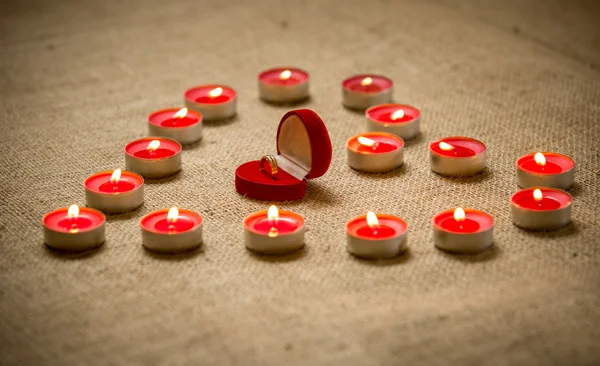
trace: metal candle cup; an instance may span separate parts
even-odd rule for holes
[[[516,161],[517,175],[517,183],[519,187],[523,188],[539,186],[556,188],[564,190],[571,188],[574,182],[575,163],[572,159],[565,155],[549,152],[527,154],[521,157]]]
[[[191,109],[201,114],[206,121],[211,121],[227,119],[233,117],[236,113],[236,91],[228,86],[215,84],[198,86],[187,90],[184,95],[184,102],[187,108]]]
[[[126,212],[134,210],[143,204],[144,200],[144,179],[138,173],[118,170],[114,171],[105,171],[97,173],[87,178],[84,183],[86,200],[88,206],[109,214]],[[120,174],[115,179],[116,173]]]
[[[395,135],[387,133],[375,132],[370,132],[354,136],[349,139],[346,144],[348,161],[349,166],[354,169],[363,172],[374,173],[387,172],[395,169],[399,167],[403,164],[403,153],[404,141]]]
[[[383,214],[375,214],[370,212],[366,215],[362,215],[354,218],[348,221],[345,227],[346,233],[346,249],[352,254],[358,257],[372,259],[378,259],[395,257],[403,253],[406,249],[407,225],[405,221],[395,216]]]
[[[95,248],[103,244],[105,240],[105,216],[99,211],[91,208],[79,207],[75,204],[67,208],[60,208],[45,215],[42,220],[44,231],[44,238],[45,244],[54,249],[66,251],[82,251]]]
[[[202,245],[202,227],[203,221],[201,216],[197,213],[190,210],[172,208],[155,211],[143,217],[140,221],[140,225],[142,232],[142,245],[147,249],[154,252],[165,253],[177,253],[191,250],[197,248]]]
[[[367,118],[367,127],[369,131],[380,132],[385,132],[393,134],[405,140],[411,139],[417,136],[420,132],[420,110],[411,106],[399,104],[383,104],[373,106],[367,109],[365,113]]]
[[[272,205],[269,210],[261,211],[253,213],[245,218],[243,222],[244,230],[244,242],[247,249],[253,252],[270,255],[282,255],[294,252],[304,247],[305,243],[304,238],[305,229],[304,220],[301,216],[291,211],[279,210],[276,207]],[[271,213],[275,207],[276,214]]]
[[[278,67],[261,72],[258,77],[259,93],[261,99],[271,103],[292,103],[306,99],[309,95],[309,74],[305,71],[297,68],[285,67]]]
[[[440,175],[456,177],[466,177],[474,175],[483,171],[486,166],[486,146],[480,141],[471,138],[458,136],[448,137],[432,142],[429,147],[430,153],[430,160],[431,170]]]
[[[150,137],[131,141],[125,148],[125,155],[126,169],[137,173],[146,178],[163,178],[175,174],[181,170],[181,145],[177,141],[161,137]]]
[[[493,243],[493,232],[494,220],[490,215],[482,211],[466,208],[463,210],[462,208],[444,211],[434,216],[432,220],[434,235],[434,243],[436,247],[445,251],[459,253],[475,253],[483,251],[490,247]],[[456,214],[462,210],[462,217]]]
[[[148,130],[150,136],[162,136],[177,141],[181,144],[192,144],[202,139],[202,115],[194,111],[191,111],[186,108],[179,109],[177,108],[170,108],[157,111],[149,115],[148,120]]]
[[[391,79],[379,75],[366,74],[362,75],[358,75],[345,79],[342,83],[342,87],[343,105],[351,109],[363,110],[374,105],[389,103],[392,99],[393,83]]]
[[[531,187],[516,192],[510,199],[512,220],[515,225],[521,228],[534,231],[559,229],[567,225],[571,220],[572,197],[566,192],[558,189],[546,187]]]

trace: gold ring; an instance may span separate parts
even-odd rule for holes
[[[261,157],[259,168],[259,171],[265,171],[264,166],[266,161],[267,162],[268,162],[270,166],[271,170],[270,175],[273,179],[276,179],[278,172],[278,165],[277,161],[275,157],[271,155],[266,155]]]

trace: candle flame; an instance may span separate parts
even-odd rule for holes
[[[363,86],[367,86],[372,84],[373,80],[371,77],[368,77],[364,78],[361,82],[361,83]]]
[[[454,149],[455,148],[451,145],[443,141],[439,143],[440,150],[441,149],[446,151],[450,151]]]
[[[277,221],[279,217],[279,213],[277,208],[275,205],[271,205],[268,210],[267,215],[268,219],[270,222]]]
[[[391,119],[394,120],[400,119],[404,117],[405,113],[404,110],[400,109],[399,109],[392,114]]]
[[[281,72],[280,77],[281,80],[286,80],[290,78],[292,74],[293,73],[289,70],[284,70],[286,71]]]
[[[153,151],[159,148],[160,144],[160,141],[158,140],[152,140],[148,145],[148,150]]]
[[[533,192],[534,201],[539,202],[542,200],[543,196],[542,191],[539,189],[535,189]]]
[[[454,210],[454,214],[453,215],[455,220],[458,222],[464,221],[466,216],[465,213],[465,211],[463,209],[459,207]]]
[[[218,87],[214,89],[213,89],[208,93],[209,97],[214,98],[221,96],[223,92],[223,88],[222,87]]]
[[[537,164],[541,166],[545,166],[546,164],[546,160],[545,156],[541,153],[540,154],[539,152],[534,155],[534,159]]]
[[[74,204],[72,204],[68,209],[67,216],[70,218],[75,218],[79,216],[79,209],[78,205]]]
[[[278,236],[278,232],[276,227],[275,226],[279,217],[279,213],[277,208],[275,205],[271,205],[268,210],[267,214],[268,220],[272,226],[268,234],[269,237],[274,237]]]
[[[118,183],[120,179],[121,175],[121,169],[117,169],[115,170],[114,170],[110,179],[110,182],[114,184]]]
[[[175,119],[178,119],[186,117],[188,113],[188,109],[184,107],[185,108],[182,108],[173,115],[174,120]]]
[[[167,220],[171,223],[174,223],[177,219],[179,215],[179,212],[177,208],[176,207],[172,207],[168,212],[167,216]]]
[[[367,223],[370,228],[374,229],[379,227],[379,221],[375,213],[371,211],[368,211],[366,217]]]
[[[360,144],[365,146],[372,147],[376,146],[377,145],[377,141],[361,136],[360,135],[357,139]]]

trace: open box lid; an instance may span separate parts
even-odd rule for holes
[[[332,148],[330,138],[324,123],[321,119],[314,111],[307,109],[291,110],[283,116],[278,127],[277,136],[277,151],[278,155],[276,158],[280,168],[299,180],[306,179],[318,178],[326,173],[330,165],[332,157]]]

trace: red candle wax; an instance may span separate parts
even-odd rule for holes
[[[166,218],[158,220],[153,227],[157,230],[155,231],[172,233],[175,232],[184,232],[189,230],[194,226],[194,222],[188,218],[184,216],[179,216],[174,220],[170,220]]]
[[[198,86],[187,90],[184,95],[186,99],[196,103],[207,104],[218,104],[222,103],[227,102],[236,97],[236,92],[232,88],[222,85],[208,85]],[[220,94],[215,92],[220,88],[221,92]]]
[[[343,88],[353,91],[359,92],[370,93],[374,93],[383,91],[388,89],[393,86],[392,80],[386,77],[378,75],[357,75],[344,80],[342,84]]]
[[[125,148],[126,153],[132,156],[143,159],[158,159],[170,157],[181,151],[181,145],[175,141],[170,139],[155,137],[148,138],[144,138],[130,142]],[[155,140],[160,142],[159,148],[150,150],[148,145]]]
[[[259,80],[265,83],[271,84],[288,85],[294,85],[302,83],[308,81],[309,75],[306,71],[296,68],[282,67],[278,67],[264,71],[259,74]],[[289,78],[287,75],[289,71]]]
[[[381,240],[402,235],[407,229],[407,225],[405,221],[395,216],[384,214],[376,214],[379,224],[379,225],[373,228],[368,225],[366,215],[362,215],[350,220],[346,225],[346,231],[351,235],[362,239]]]
[[[358,236],[366,238],[379,239],[384,239],[389,238],[395,236],[396,232],[397,231],[390,227],[389,226],[381,225],[377,227],[371,227],[367,225],[361,227],[355,232]]]
[[[445,231],[453,233],[465,233],[463,234],[485,231],[493,226],[493,218],[487,213],[480,211],[466,208],[465,210],[464,208],[465,216],[464,220],[456,220],[454,217],[454,209],[448,210],[440,213],[433,218],[434,225]]]
[[[517,161],[517,165],[520,169],[539,174],[545,174],[549,175],[554,174],[559,174],[568,171],[574,167],[574,161],[565,155],[548,152],[543,153],[546,163],[543,165],[539,165],[535,160],[535,153],[530,154],[520,157]]]
[[[420,117],[420,111],[417,109],[411,106],[399,104],[383,104],[381,105],[377,105],[369,108],[366,112],[367,117],[373,120],[386,123],[398,123],[409,122],[414,120]],[[404,111],[404,115],[400,118],[393,119],[394,114],[400,110]]]
[[[449,137],[430,143],[430,150],[435,153],[443,156],[461,158],[471,157],[483,153],[486,149],[484,144],[477,140],[465,137]],[[451,148],[446,149],[440,148],[440,143],[448,144]]]
[[[404,144],[403,140],[395,136],[386,133],[370,132],[355,136],[348,140],[347,145],[350,149],[363,153],[372,153],[376,154],[392,152],[401,148]],[[367,144],[360,142],[359,137],[363,137],[376,143],[370,146],[371,142],[367,140]]]
[[[275,227],[278,236],[292,233],[300,229],[304,226],[304,219],[299,215],[290,211],[278,210],[278,220],[273,219],[269,220],[268,215],[268,211],[262,211],[256,212],[248,216],[244,221],[244,227],[249,230],[257,234],[266,235],[268,236],[272,232],[272,228]]]
[[[57,223],[58,227],[64,230],[64,231],[68,231],[83,230],[92,226],[93,222],[88,217],[82,216],[74,217],[70,217],[66,216]]]
[[[360,152],[364,152],[383,153],[390,152],[396,150],[397,150],[397,146],[384,142],[379,142],[372,146],[367,146],[360,144],[357,149]]]
[[[447,231],[456,232],[472,233],[479,230],[480,226],[475,220],[465,218],[464,220],[458,221],[452,217],[448,218],[440,223],[441,227]]]
[[[298,223],[292,218],[279,215],[281,216],[276,220],[270,220],[266,217],[259,220],[254,224],[254,229],[259,232],[267,234],[272,230],[275,229],[278,234],[283,234],[290,233],[298,229]]]
[[[78,232],[90,230],[99,226],[102,225],[105,220],[104,216],[99,211],[84,207],[79,207],[79,214],[75,217],[68,217],[68,208],[60,208],[45,215],[43,219],[43,224],[50,229],[55,231],[70,232]]]
[[[169,149],[161,148],[157,148],[159,149],[151,150],[140,150],[132,154],[136,157],[146,159],[155,159],[164,158],[175,155],[175,151]]]
[[[518,191],[511,197],[511,202],[516,205],[529,210],[542,211],[550,211],[565,207],[565,206],[571,204],[572,200],[571,196],[567,193],[561,190],[551,188],[541,187],[538,188],[532,187]],[[534,191],[537,189],[541,190],[542,198],[541,200],[536,200],[534,196]]]
[[[133,190],[137,186],[127,179],[123,178],[116,182],[112,182],[109,180],[101,184],[98,188],[99,192],[110,193],[121,193]]]
[[[169,220],[168,215],[169,209],[165,209],[152,212],[141,219],[140,224],[146,230],[161,234],[175,234],[189,231],[199,226],[202,222],[202,218],[196,212],[184,209],[178,209],[178,213],[177,218],[173,220]]]
[[[131,191],[139,187],[143,184],[143,178],[136,173],[126,171],[122,171],[119,180],[115,183],[111,182],[113,171],[104,171],[95,174],[87,178],[84,183],[84,186],[88,189],[94,192],[113,194],[123,193]]]

